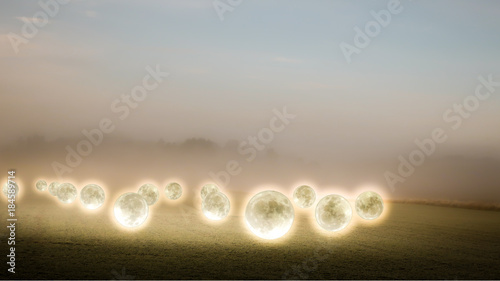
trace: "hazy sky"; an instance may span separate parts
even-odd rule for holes
[[[402,11],[392,16],[390,23],[358,54],[354,54],[349,65],[338,45],[342,42],[353,44],[355,26],[362,28],[373,18],[369,11],[387,10],[387,1],[244,1],[220,20],[211,0],[207,1],[73,1],[60,7],[58,13],[15,53],[7,35],[12,32],[22,36],[22,28],[41,8],[37,1],[2,1],[0,12],[0,143],[7,143],[21,136],[40,134],[50,139],[81,136],[81,130],[97,128],[100,119],[108,117],[114,121],[117,128],[113,135],[148,140],[180,141],[190,137],[206,137],[223,144],[229,139],[243,140],[267,126],[275,108],[287,107],[296,117],[284,131],[277,134],[271,146],[309,158],[372,156],[385,153],[390,159],[412,147],[414,139],[428,137],[435,127],[450,128],[442,117],[444,112],[474,92],[480,75],[493,74],[493,80],[500,82],[500,1],[401,1]],[[449,131],[448,148],[470,148],[491,153],[500,151],[500,87],[455,131]],[[112,102],[141,83],[148,65],[171,73],[123,122],[111,110]]]

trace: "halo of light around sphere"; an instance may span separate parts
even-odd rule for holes
[[[179,183],[174,182],[169,184],[165,187],[164,193],[165,192],[166,197],[172,200],[175,200],[181,197],[182,193],[182,188]]]
[[[352,216],[352,209],[348,201],[343,197],[338,195],[331,194],[324,197],[319,201],[316,207],[315,214],[316,220],[319,225],[324,229],[330,231],[339,231],[345,228],[350,223]]]
[[[122,225],[126,227],[136,227],[142,224],[147,219],[149,210],[149,206],[143,196],[136,193],[129,192],[124,194],[119,197],[115,203],[114,208],[114,214],[117,221]]]
[[[226,195],[220,192],[210,192],[205,198],[202,203],[202,210],[205,216],[212,220],[220,220],[224,218],[228,215],[230,208],[230,202]]]
[[[360,194],[357,198],[355,202],[355,206],[357,214],[362,218],[368,220],[372,220],[378,218],[382,214],[384,206],[382,197],[378,194],[371,191],[367,191]]]
[[[59,182],[52,182],[48,187],[49,193],[54,196],[57,196],[57,190],[60,184]]]
[[[43,191],[47,189],[47,184],[45,180],[38,180],[36,183],[36,187],[39,191]]]
[[[4,195],[8,197],[9,183],[7,183],[9,182],[5,183],[2,189],[2,190],[4,194]],[[16,182],[11,182],[11,185],[13,185],[15,190],[14,194],[17,195],[19,192],[19,187]]]
[[[316,199],[316,195],[315,191],[309,186],[307,185],[303,185],[296,188],[293,195],[293,199],[296,205],[300,207],[301,208],[307,208],[313,205]]]
[[[96,209],[103,205],[105,200],[105,195],[104,191],[99,185],[93,184],[87,184],[80,192],[80,200],[84,207],[88,209]]]
[[[158,201],[159,197],[159,191],[157,187],[155,185],[151,184],[144,184],[139,188],[138,193],[139,195],[143,196],[148,205],[152,205],[156,203]]]
[[[76,188],[73,184],[69,183],[62,183],[64,184],[60,184],[57,190],[57,196],[60,201],[64,203],[72,203],[77,197],[78,193]]]
[[[259,237],[266,239],[274,239],[284,236],[290,229],[294,220],[294,209],[292,204],[286,196],[279,192],[271,190],[258,193],[251,198],[246,207],[245,214],[245,220],[247,225],[253,233]]]
[[[208,194],[209,194],[213,192],[219,192],[219,189],[217,185],[213,184],[207,184],[203,186],[201,190],[201,194],[202,200],[204,200]]]

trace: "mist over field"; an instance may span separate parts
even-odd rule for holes
[[[276,188],[289,195],[299,184],[310,184],[321,194],[337,193],[353,199],[369,185],[387,199],[411,199],[489,203],[500,203],[500,172],[500,160],[490,157],[474,157],[464,153],[458,154],[437,153],[421,167],[416,167],[415,172],[406,182],[397,184],[393,192],[387,184],[384,174],[388,169],[397,170],[398,159],[383,158],[373,159],[332,159],[328,161],[308,161],[296,155],[288,155],[270,146],[260,152],[254,149],[254,153],[240,153],[238,147],[241,143],[235,140],[220,144],[201,138],[193,138],[177,143],[137,141],[130,141],[107,135],[101,144],[94,147],[91,153],[77,161],[76,145],[83,139],[62,139],[55,141],[46,141],[41,137],[31,137],[3,147],[1,151],[1,169],[5,171],[14,167],[17,171],[16,176],[22,189],[21,200],[35,199],[38,197],[34,184],[38,179],[44,179],[49,183],[53,181],[74,183],[80,191],[84,183],[98,182],[111,194],[119,194],[130,191],[136,191],[141,184],[148,182],[156,184],[163,190],[164,186],[171,181],[179,181],[185,190],[197,195],[203,184],[213,182],[220,185],[222,189],[246,194],[265,188]],[[239,173],[231,175],[227,167],[228,162],[237,162],[237,168],[230,168]],[[74,152],[66,163],[68,152],[66,146],[72,147]],[[67,163],[79,163],[74,169]],[[55,171],[63,172],[60,179]],[[61,164],[53,166],[55,162]]]

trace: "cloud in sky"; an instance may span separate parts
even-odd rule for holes
[[[84,12],[86,16],[90,18],[94,18],[97,17],[97,12],[93,10],[87,10]]]
[[[290,63],[295,64],[300,63],[303,61],[301,60],[292,58],[280,57],[276,57],[271,60],[275,62]]]
[[[15,18],[22,22],[24,22],[39,23],[43,21],[39,18],[31,17],[17,17]]]

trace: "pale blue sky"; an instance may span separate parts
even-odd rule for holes
[[[411,146],[415,138],[426,137],[436,126],[446,126],[441,116],[451,106],[474,92],[478,75],[494,74],[500,81],[500,1],[400,1],[403,8],[368,46],[348,64],[338,46],[342,42],[353,43],[355,25],[362,28],[372,17],[369,12],[386,9],[388,1],[350,1],[244,1],[220,21],[210,1],[74,1],[60,7],[60,12],[15,54],[7,37],[10,31],[20,35],[24,17],[30,19],[40,8],[37,1],[12,1],[0,3],[0,97],[0,127],[9,133],[0,137],[0,142],[4,143],[21,136],[37,133],[50,138],[80,136],[80,130],[94,128],[100,119],[109,115],[111,102],[140,82],[147,66],[158,64],[172,75],[117,127],[117,135],[142,139],[177,141],[190,137],[206,137],[222,143],[230,139],[242,140],[266,126],[274,108],[286,107],[298,116],[287,129],[278,135],[272,145],[286,151],[314,157],[344,154],[387,152]],[[480,148],[497,148],[500,140],[500,97],[494,96],[480,107],[450,142],[450,146],[468,145]]]

